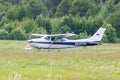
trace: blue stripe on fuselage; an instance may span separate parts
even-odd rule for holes
[[[30,43],[35,43],[46,44],[50,44],[63,45],[67,45],[80,46],[87,46],[96,45],[101,41],[88,42],[33,42],[33,41]]]

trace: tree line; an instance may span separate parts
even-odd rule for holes
[[[31,33],[49,34],[66,33],[74,33],[80,35],[77,37],[82,38],[87,37],[93,35],[96,30],[100,27],[104,27],[107,29],[103,39],[103,42],[108,42],[113,43],[117,41],[120,37],[120,1],[118,0],[0,0],[0,39],[20,40],[24,40],[28,39],[28,38]]]

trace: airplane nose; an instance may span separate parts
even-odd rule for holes
[[[31,40],[26,40],[30,43],[33,41]]]

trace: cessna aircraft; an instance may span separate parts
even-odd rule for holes
[[[68,39],[68,37],[77,35],[75,34],[55,34],[51,35],[37,34],[31,34],[31,36],[36,36],[40,38],[31,38],[30,36],[30,39],[28,41],[30,45],[34,48],[37,48],[38,50],[43,49],[56,49],[65,48],[69,48],[83,46],[90,46],[99,44],[103,36],[106,29],[104,28],[99,28],[97,32],[91,37],[90,38],[82,39],[72,40]]]

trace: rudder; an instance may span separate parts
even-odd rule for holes
[[[99,28],[95,34],[90,38],[91,40],[100,41],[101,41],[102,38],[105,32],[106,28]]]

